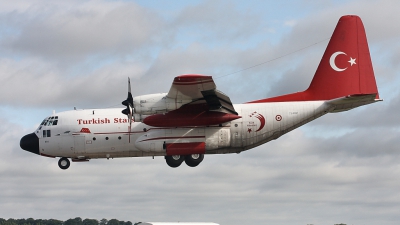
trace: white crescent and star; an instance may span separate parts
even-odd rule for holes
[[[332,69],[338,72],[341,72],[347,69],[349,67],[344,68],[340,68],[335,64],[335,60],[338,55],[347,55],[346,53],[339,51],[334,53],[333,53],[330,58],[329,62],[331,67],[332,67]],[[349,65],[352,66],[357,63],[355,62],[356,58],[353,58],[351,56],[349,61],[347,61],[351,64]]]

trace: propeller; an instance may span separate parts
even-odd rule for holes
[[[127,107],[123,110],[122,109],[122,113],[128,116],[129,125],[128,129],[129,137],[129,144],[130,142],[130,138],[131,126],[133,118],[134,109],[133,104],[133,98],[131,92],[131,88],[130,79],[128,76],[128,94],[127,99],[122,102],[123,105]]]

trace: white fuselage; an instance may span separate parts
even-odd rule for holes
[[[166,156],[165,143],[182,143],[205,142],[205,154],[214,154],[237,153],[257,146],[277,138],[290,131],[329,112],[332,107],[324,101],[308,101],[302,102],[262,103],[243,104],[233,105],[242,118],[226,123],[214,126],[192,127],[152,127],[140,122],[133,122],[130,130],[129,121],[121,112],[122,108],[104,109],[75,110],[58,113],[49,117],[58,120],[56,125],[41,125],[35,132],[39,139],[39,150],[41,155],[56,157],[67,157],[80,159],[153,156]]]

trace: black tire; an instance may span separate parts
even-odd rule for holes
[[[185,162],[188,166],[192,167],[196,167],[197,166],[202,162],[204,158],[204,154],[191,154],[193,155],[189,155],[185,156]]]
[[[181,155],[174,155],[170,156],[165,156],[166,163],[171,167],[174,168],[179,167],[182,163],[184,161],[185,157]]]
[[[59,159],[58,164],[59,167],[64,170],[69,168],[70,164],[70,160],[69,162],[68,158],[63,157]]]

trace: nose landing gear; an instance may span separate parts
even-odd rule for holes
[[[70,164],[70,162],[68,158],[63,157],[59,159],[58,164],[59,167],[64,170],[69,168]]]

